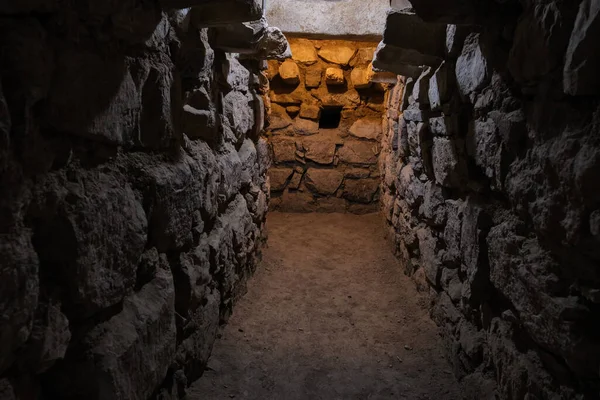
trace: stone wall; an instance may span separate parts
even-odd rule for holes
[[[183,397],[187,385],[202,374],[220,323],[227,319],[257,261],[264,238],[263,228],[269,192],[266,172],[269,156],[266,141],[260,138],[263,110],[256,90],[258,61],[243,61],[210,47],[213,30],[198,29],[184,11],[166,13],[156,1],[80,2],[24,1],[0,3],[0,289],[0,399],[172,399]],[[230,15],[239,21],[261,15],[243,15],[241,2],[225,4]],[[209,8],[217,3],[202,2]]]
[[[373,82],[375,77],[371,67],[371,62],[375,48],[372,42],[360,42],[290,39],[293,58],[282,62],[270,61],[267,73],[270,81],[269,103],[270,111],[267,133],[272,152],[273,166],[269,171],[272,196],[271,209],[287,211],[362,212],[377,211],[380,176],[377,165],[382,135],[382,117],[388,92],[388,84]]]
[[[598,1],[537,1],[478,2],[478,9],[460,1],[413,0],[412,5],[425,22],[409,10],[390,14],[377,65],[410,72],[420,62],[432,64],[407,80],[403,96],[397,90],[390,98],[389,124],[382,150],[383,191],[382,203],[393,246],[409,273],[423,290],[431,292],[433,319],[440,325],[455,374],[464,381],[469,398],[536,399],[595,399],[600,397],[600,190],[600,98],[599,53],[591,50],[600,33],[600,9]],[[468,22],[471,26],[443,25]]]

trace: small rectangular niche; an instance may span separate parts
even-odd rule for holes
[[[321,115],[319,121],[319,129],[335,129],[339,127],[341,120],[341,115],[343,107],[339,106],[331,106],[322,108]]]

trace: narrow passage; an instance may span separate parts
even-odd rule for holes
[[[441,340],[424,307],[426,299],[419,294],[392,254],[384,238],[381,217],[376,214],[359,216],[348,214],[288,214],[272,212],[268,218],[269,240],[259,271],[249,283],[249,292],[236,306],[232,317],[214,348],[207,371],[192,389],[190,398],[194,400],[241,399],[272,400],[427,399],[461,400],[459,387],[441,350]]]

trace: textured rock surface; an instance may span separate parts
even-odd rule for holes
[[[274,163],[270,171],[272,196],[271,209],[293,212],[340,212],[363,213],[377,211],[379,196],[379,168],[378,163],[383,132],[382,115],[391,84],[373,83],[374,75],[371,66],[375,43],[337,40],[314,40],[290,38],[293,58],[284,62],[270,61],[266,73],[269,79],[269,96],[264,103],[271,104],[266,134],[271,147]],[[287,65],[295,67],[298,71],[299,83],[287,84],[281,71]]]
[[[383,180],[381,200],[393,247],[420,288],[431,293],[433,319],[440,325],[454,373],[465,383],[465,396],[474,399],[596,399],[600,394],[600,342],[598,332],[600,278],[597,219],[600,198],[595,183],[600,173],[600,77],[596,71],[600,56],[590,49],[590,37],[598,38],[598,2],[528,1],[524,2],[412,0],[415,13],[429,24],[479,22],[481,27],[446,26],[445,62],[428,71],[404,80],[404,95],[397,85],[388,101],[388,129],[384,131],[381,168]],[[395,72],[404,68],[405,59],[385,58]],[[406,47],[415,46],[398,34],[395,44]],[[385,32],[404,29],[395,24]]]
[[[56,1],[24,1],[0,4],[0,168],[0,397],[4,399],[175,399],[184,397],[186,385],[202,375],[220,324],[225,322],[255,265],[264,239],[263,228],[269,195],[267,171],[271,155],[261,133],[264,110],[257,89],[258,61],[243,59],[212,49],[208,30],[199,26],[235,20],[239,23],[260,18],[260,2],[201,2],[204,13],[162,10],[158,2],[134,1],[99,4],[83,1],[72,7]],[[186,7],[199,2],[169,1],[167,7]],[[278,157],[290,157],[283,143]],[[282,111],[279,126],[290,126]]]

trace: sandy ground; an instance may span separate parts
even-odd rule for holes
[[[265,249],[262,266],[250,282],[248,294],[237,304],[233,315],[216,344],[205,375],[190,390],[190,400],[243,399],[269,400],[424,399],[454,400],[462,398],[459,386],[441,352],[441,340],[424,307],[425,300],[418,294],[412,282],[405,276],[384,239],[380,215],[357,216],[346,214],[295,214],[271,213],[268,220],[269,246]]]

